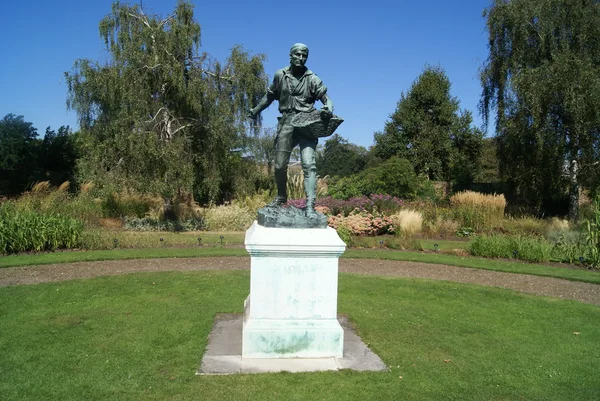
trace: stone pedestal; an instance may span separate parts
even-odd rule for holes
[[[245,302],[242,344],[242,358],[306,358],[343,357],[343,330],[337,319],[338,258],[345,250],[345,244],[332,228],[299,229],[291,228],[269,228],[258,225],[256,221],[246,233],[245,246],[251,257],[251,275],[250,294]]]

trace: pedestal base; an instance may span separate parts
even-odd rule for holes
[[[304,320],[284,319],[280,320],[270,319],[246,319],[243,326],[242,352],[243,358],[300,358],[343,357],[343,330],[337,319],[310,319]]]
[[[201,375],[212,375],[279,372],[283,371],[292,372],[303,372],[326,371],[345,369],[360,371],[386,371],[389,369],[378,356],[372,352],[355,332],[352,323],[344,316],[338,316],[338,320],[344,331],[344,357],[302,358],[250,358],[242,357],[242,336],[243,316],[239,314],[217,314],[213,328],[208,338],[208,343],[204,352],[200,366],[196,374]]]
[[[251,291],[245,303],[242,348],[242,358],[304,358],[343,357],[343,330],[337,319],[337,296],[338,258],[346,248],[334,229],[328,228],[313,229],[269,228],[263,227],[255,223],[246,233],[246,248],[251,256]]]

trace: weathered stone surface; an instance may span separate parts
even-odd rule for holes
[[[258,210],[257,223],[263,227],[282,228],[328,228],[327,218],[324,214],[316,212],[308,215],[307,214],[305,209],[300,209],[293,206],[267,206]]]
[[[333,228],[299,229],[262,227],[256,222],[246,231],[245,246],[251,257],[251,267],[250,294],[244,303],[245,318],[243,323],[242,358],[341,358],[343,354],[343,330],[337,319],[338,261],[346,246]]]

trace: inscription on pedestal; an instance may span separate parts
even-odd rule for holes
[[[337,320],[337,300],[338,258],[345,249],[345,245],[333,229],[296,229],[266,228],[255,224],[246,233],[246,248],[251,256],[250,294],[246,309],[243,333],[243,356],[248,358],[339,357],[343,350],[343,331]]]

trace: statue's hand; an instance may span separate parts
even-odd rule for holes
[[[324,106],[320,109],[321,117],[324,118],[330,118],[333,116],[333,112],[326,106]]]

